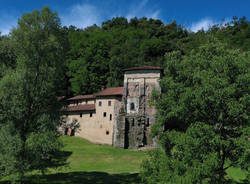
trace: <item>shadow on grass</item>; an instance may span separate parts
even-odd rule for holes
[[[138,184],[140,183],[140,179],[138,175],[139,174],[110,174],[103,172],[71,172],[67,173],[63,173],[44,175],[37,175],[29,176],[25,177],[24,182],[26,184],[78,184]],[[0,184],[6,184],[9,182],[0,182]]]
[[[57,151],[59,152],[55,152],[53,156],[53,157],[50,162],[47,163],[47,165],[45,165],[45,168],[55,168],[68,165],[69,163],[67,161],[70,156],[71,156],[72,152],[66,151]]]

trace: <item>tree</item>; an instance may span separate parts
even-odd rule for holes
[[[71,48],[68,54],[69,69],[68,74],[71,84],[71,90],[76,94],[91,93],[99,91],[102,86],[111,87],[123,85],[123,74],[122,69],[135,66],[151,65],[156,66],[162,65],[164,61],[164,53],[176,50],[180,50],[184,40],[187,36],[187,31],[183,29],[174,22],[168,25],[164,25],[160,20],[149,19],[145,18],[137,19],[138,18],[131,19],[129,23],[125,17],[118,17],[103,23],[101,27],[95,25],[83,30],[72,30],[70,34],[70,44]]]
[[[193,52],[188,56],[182,56],[180,52],[174,52],[166,55],[166,62],[165,75],[160,82],[162,90],[162,94],[155,95],[154,101],[158,110],[158,121],[153,128],[154,135],[158,135],[161,145],[163,149],[153,152],[148,160],[144,162],[143,167],[142,178],[148,183],[210,183],[231,183],[230,178],[225,178],[227,168],[232,167],[240,167],[250,173],[250,143],[249,139],[250,135],[250,91],[249,87],[250,79],[250,52],[243,53],[238,50],[231,50],[225,45],[213,40],[209,43],[200,47],[197,51]],[[162,131],[162,127],[165,127],[165,132]]]
[[[94,33],[92,30],[84,32],[75,32],[70,35],[71,39],[71,49],[69,53],[69,70],[68,75],[72,78],[70,79],[72,90],[76,94],[83,94],[96,92],[100,90],[102,86],[105,86],[107,82],[109,67],[108,69],[109,60],[109,56],[108,52],[110,47],[110,35],[97,29]]]
[[[58,136],[57,128],[60,124],[60,105],[57,99],[58,92],[61,89],[59,84],[62,79],[61,73],[64,59],[64,43],[61,38],[60,27],[60,21],[56,13],[53,13],[48,7],[44,7],[41,11],[36,10],[31,13],[24,14],[18,22],[18,26],[11,33],[11,38],[14,43],[15,54],[17,58],[17,64],[16,69],[8,71],[0,81],[0,177],[9,175],[13,178],[13,182],[18,179],[22,180],[25,172],[35,170],[45,171],[46,168],[49,167],[55,155],[61,146]]]
[[[16,65],[16,56],[15,56],[13,44],[9,36],[1,36],[0,34],[0,79],[3,76],[6,71],[6,70],[10,69],[14,69]]]

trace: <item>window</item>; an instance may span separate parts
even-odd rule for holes
[[[99,106],[102,106],[102,102],[100,100],[99,102]]]
[[[104,112],[103,115],[103,117],[106,117],[106,112]]]
[[[85,100],[85,103],[88,104],[88,100]]]
[[[135,108],[135,107],[134,103],[131,103],[130,106],[130,110],[134,110]]]
[[[106,130],[106,135],[109,135],[109,130]]]
[[[112,120],[112,114],[110,114],[110,120]]]
[[[111,101],[108,101],[108,106],[111,106]]]
[[[90,117],[92,117],[92,113],[90,113]]]
[[[80,113],[80,117],[82,117],[82,113]]]
[[[132,125],[133,127],[135,123],[135,119],[133,117],[132,121]]]

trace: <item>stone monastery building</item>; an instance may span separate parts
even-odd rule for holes
[[[155,145],[155,141],[149,136],[151,124],[154,124],[155,120],[156,109],[150,105],[150,101],[153,89],[160,91],[159,80],[163,70],[159,67],[147,66],[137,67],[129,68],[124,70],[124,86],[122,87],[107,88],[98,93],[89,95],[80,95],[67,99],[68,105],[63,108],[67,124],[69,124],[76,119],[80,126],[78,130],[75,131],[75,136],[78,136],[88,140],[94,143],[111,145],[115,147],[126,148],[137,148],[149,145],[150,146]]]

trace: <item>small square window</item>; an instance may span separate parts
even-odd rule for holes
[[[112,120],[112,114],[110,114],[110,120]]]
[[[106,112],[104,112],[103,115],[103,117],[106,117]]]
[[[99,106],[102,106],[102,102],[100,100],[99,102]]]
[[[108,101],[108,106],[111,106],[111,101]]]
[[[90,117],[92,117],[92,113],[90,113]]]
[[[80,113],[80,117],[82,117],[82,113]]]

